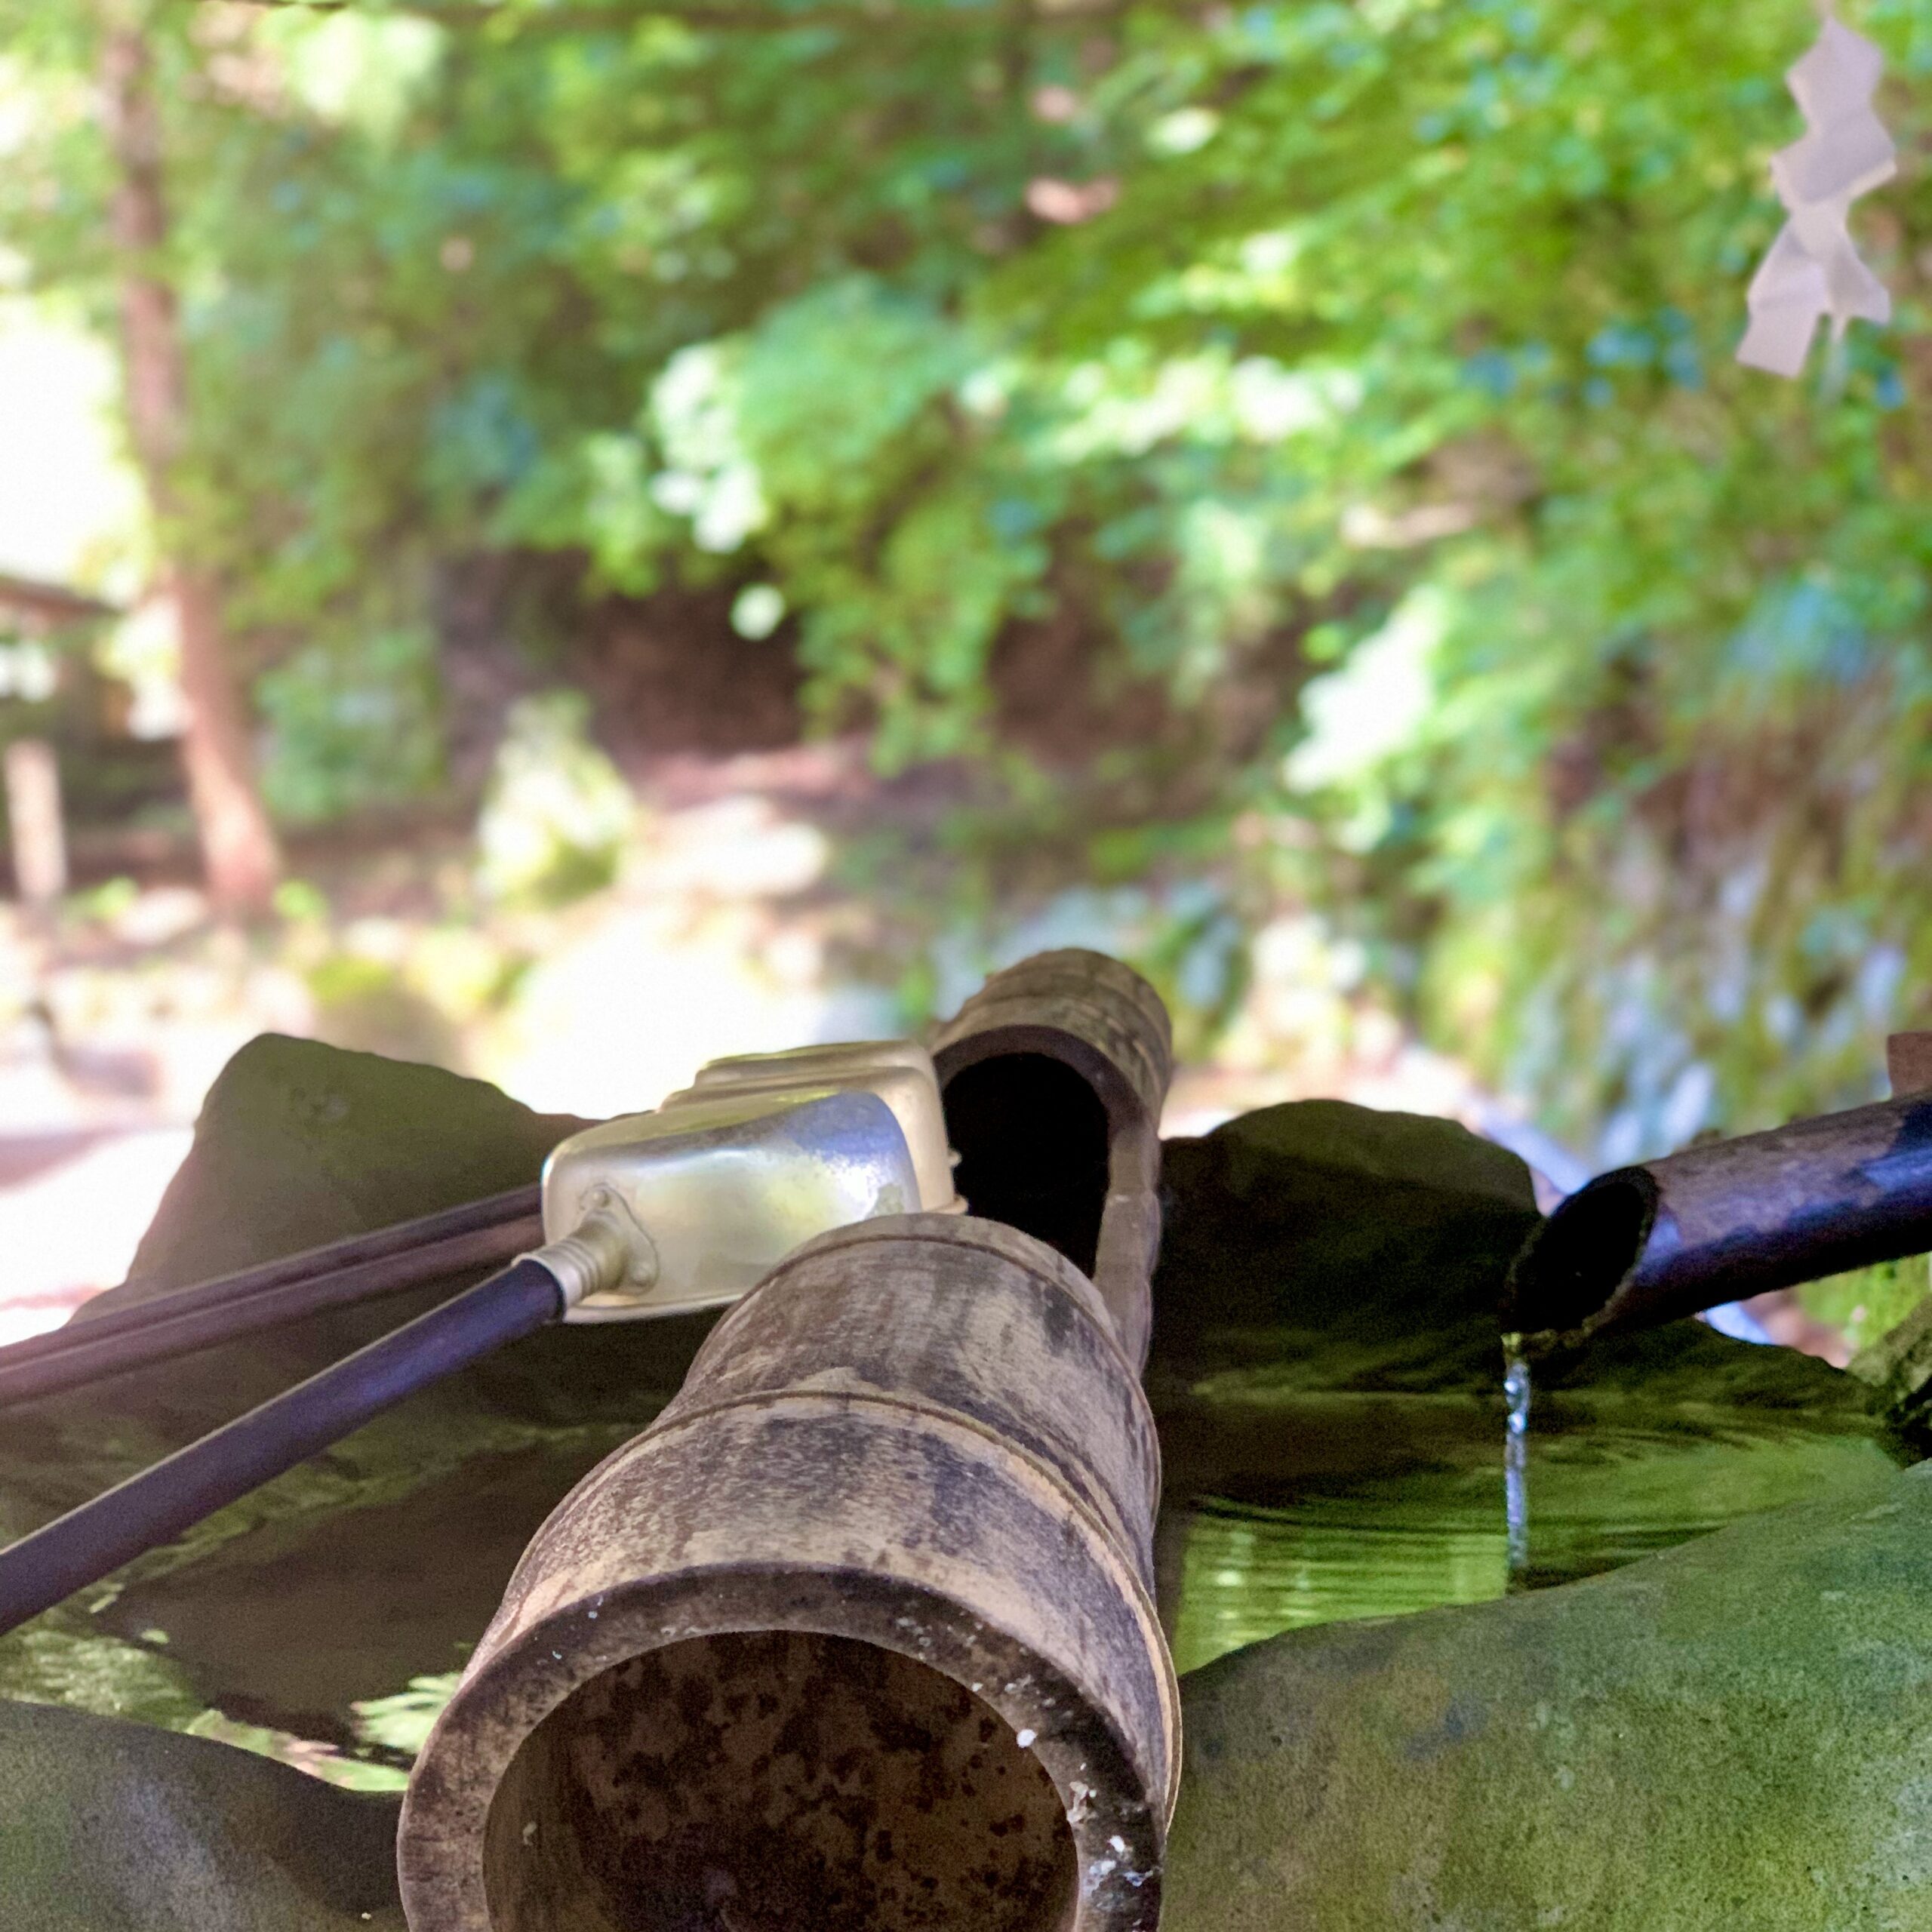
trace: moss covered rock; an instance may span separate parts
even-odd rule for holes
[[[391,1411],[338,1445],[213,1517],[25,1631],[0,1640],[0,1692],[39,1695],[46,1674],[35,1641],[51,1632],[82,1663],[68,1674],[75,1698],[89,1697],[97,1641],[139,1644],[164,1632],[171,1684],[191,1685],[203,1704],[345,1749],[356,1746],[355,1704],[455,1669],[492,1611],[523,1545],[554,1503],[587,1469],[651,1419],[678,1387],[707,1322],[688,1320],[537,1335]],[[549,1149],[580,1122],[533,1113],[491,1086],[429,1067],[269,1035],[238,1053],[209,1092],[190,1151],[144,1238],[128,1283],[98,1299],[81,1318],[283,1254],[535,1181]],[[18,1535],[358,1347],[475,1279],[472,1274],[119,1376],[59,1397],[11,1406],[0,1420],[0,1535]]]
[[[1509,1574],[1502,1466],[1503,1365],[1495,1309],[1508,1263],[1537,1219],[1527,1171],[1514,1155],[1449,1121],[1318,1100],[1265,1109],[1165,1149],[1169,1219],[1155,1288],[1156,1326],[1148,1382],[1161,1427],[1167,1498],[1156,1544],[1163,1608],[1183,1669],[1281,1630],[1338,1617],[1373,1617],[1500,1596]],[[1761,1509],[1830,1493],[1843,1481],[1894,1466],[1860,1385],[1814,1358],[1734,1342],[1696,1322],[1604,1343],[1579,1361],[1538,1368],[1531,1435],[1527,1577],[1546,1586],[1607,1570]]]
[[[1300,1361],[1321,1383],[1426,1390],[1494,1382],[1495,1305],[1508,1264],[1538,1220],[1528,1169],[1515,1155],[1450,1121],[1318,1100],[1289,1103],[1241,1116],[1201,1138],[1168,1142],[1163,1152],[1165,1229],[1155,1290],[1155,1331],[1150,1375],[1161,1389],[1232,1367]]]
[[[1183,1680],[1187,1763],[1171,1849],[1164,1932],[1523,1932],[1562,1926],[1604,1932],[1902,1932],[1932,1924],[1932,1790],[1924,1742],[1932,1729],[1932,1469],[1851,1481],[1828,1499],[1766,1515],[1607,1577],[1475,1607],[1294,1633],[1241,1651]]]
[[[397,1800],[345,1793],[290,1768],[226,1746],[79,1712],[0,1702],[0,1895],[9,1932],[404,1932],[392,1864]]]
[[[1509,1263],[1539,1220],[1529,1170],[1515,1154],[1447,1120],[1315,1100],[1255,1111],[1197,1139],[1167,1142],[1163,1155],[1166,1223],[1155,1288],[1155,1327],[1149,1381],[1158,1405],[1185,1404],[1188,1392],[1216,1377],[1232,1387],[1251,1370],[1271,1387],[1429,1395],[1496,1392],[1501,1368],[1497,1309]],[[1863,1414],[1869,1404],[1863,1389],[1814,1358],[1736,1343],[1699,1322],[1684,1321],[1637,1336],[1613,1338],[1540,1378],[1546,1390],[1639,1389],[1652,1398],[1670,1391],[1770,1407]]]

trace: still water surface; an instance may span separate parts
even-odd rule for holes
[[[1540,1397],[1524,1435],[1513,1567],[1505,1409],[1502,1399],[1378,1397],[1361,1402],[1361,1472],[1331,1454],[1324,1468],[1309,1469],[1297,1447],[1300,1401],[1280,1408],[1278,1452],[1271,1471],[1250,1419],[1242,1466],[1175,1499],[1162,1527],[1163,1601],[1178,1667],[1184,1672],[1275,1633],[1345,1619],[1401,1615],[1573,1581],[1681,1543],[1750,1513],[1818,1495],[1856,1471],[1889,1462],[1871,1434],[1846,1423],[1738,1406],[1645,1403],[1630,1396],[1593,1401]],[[1336,1395],[1323,1402],[1333,1438],[1335,1409],[1350,1398]]]
[[[1266,1374],[1216,1379],[1196,1406],[1163,1420],[1168,1500],[1156,1536],[1162,1610],[1183,1672],[1260,1639],[1339,1620],[1403,1615],[1569,1582],[1669,1547],[1756,1511],[1810,1497],[1887,1458],[1857,1420],[1733,1404],[1651,1401],[1629,1392],[1539,1392],[1523,1450],[1513,1573],[1503,1395],[1361,1393],[1284,1386]],[[238,1743],[340,1783],[396,1789],[525,1541],[552,1503],[608,1445],[572,1440],[555,1450],[472,1460],[441,1482],[377,1507],[337,1511],[242,1537],[220,1561],[97,1597],[0,1641],[0,1696],[68,1704]],[[426,1526],[460,1544],[466,1561],[448,1563],[425,1548]]]

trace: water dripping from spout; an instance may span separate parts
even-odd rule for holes
[[[1507,1589],[1513,1593],[1527,1589],[1530,1582],[1530,1527],[1527,1484],[1527,1434],[1532,1395],[1531,1366],[1520,1351],[1520,1337],[1504,1337],[1505,1370],[1503,1386],[1507,1407],[1505,1447],[1505,1472]]]

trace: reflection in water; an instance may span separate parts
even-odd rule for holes
[[[243,1721],[207,1706],[189,1675],[168,1656],[165,1633],[154,1630],[140,1643],[43,1619],[8,1634],[0,1642],[0,1698],[81,1709],[238,1746],[346,1789],[363,1791],[399,1791],[407,1782],[407,1763],[421,1740],[412,1737],[405,1752],[392,1748],[374,1722],[359,1726],[368,1755],[356,1755],[290,1729]]]
[[[1810,1497],[1890,1460],[1861,1422],[1846,1417],[1546,1388],[1538,1392],[1534,1433],[1509,1426],[1495,1396],[1297,1389],[1263,1377],[1205,1391],[1199,1411],[1164,1420],[1168,1496],[1160,1531],[1164,1611],[1183,1671],[1273,1635],[1340,1620],[1393,1616],[1502,1597],[1513,1585],[1540,1589],[1615,1567],[1757,1511]],[[417,1528],[429,1503],[420,1494],[393,1509],[342,1512],[339,1546],[317,1534],[297,1548],[308,1567],[211,1573],[198,1594],[167,1597],[150,1587],[124,1633],[75,1607],[0,1639],[0,1696],[92,1709],[240,1743],[332,1781],[367,1789],[394,1788],[455,1683],[454,1672],[417,1675],[355,1640],[380,1638],[420,1592],[413,1647],[457,1662],[461,1649],[428,1609],[449,1611],[448,1587],[377,1531]],[[254,1651],[231,1657],[237,1631],[278,1629],[263,1592],[285,1582],[295,1601],[316,1601],[318,1550],[337,1579],[313,1671],[270,1672]],[[508,1516],[501,1566],[506,1571],[531,1526],[493,1489],[491,1506]],[[552,1494],[578,1472],[531,1464],[530,1482]],[[1522,1503],[1533,1487],[1537,1506],[1533,1552]]]
[[[1486,1454],[1445,1444],[1447,1457],[1357,1480],[1332,1466],[1318,1473],[1245,1469],[1235,1487],[1239,1500],[1213,1493],[1174,1503],[1186,1514],[1167,1611],[1178,1666],[1183,1672],[1275,1634],[1343,1619],[1396,1615],[1498,1598],[1512,1589],[1517,1521],[1499,1507],[1494,1432]],[[1521,1587],[1541,1588],[1577,1580],[1675,1546],[1754,1512],[1814,1497],[1859,1470],[1890,1465],[1881,1447],[1866,1433],[1834,1433],[1804,1419],[1712,1406],[1604,1402],[1590,1413],[1553,1395],[1540,1407],[1538,1430],[1507,1438],[1522,1454],[1522,1495],[1533,1483],[1537,1500],[1535,1561],[1521,1565]],[[1283,1457],[1292,1456],[1296,1418],[1280,1416]],[[1386,1398],[1374,1410],[1378,1433],[1389,1423]]]
[[[1404,1614],[1444,1604],[1482,1601],[1504,1594],[1507,1567],[1491,1481],[1489,1496],[1443,1492],[1426,1498],[1306,1496],[1294,1506],[1272,1508],[1204,1499],[1193,1507],[1188,1528],[1180,1609],[1173,1635],[1177,1669],[1186,1672],[1231,1650],[1282,1632],[1343,1619]]]

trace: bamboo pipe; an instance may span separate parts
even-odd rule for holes
[[[1920,1094],[1795,1122],[1764,1132],[1693,1146],[1668,1158],[1603,1174],[1568,1198],[1532,1235],[1512,1265],[1500,1314],[1531,1355],[1580,1346],[1599,1336],[1654,1326],[1739,1299],[1932,1249],[1932,1098]]]
[[[974,1214],[871,1220],[819,1238],[783,1260],[714,1330],[672,1407],[566,1497],[531,1546],[411,1778],[398,1849],[411,1932],[1153,1932],[1179,1762],[1178,1697],[1151,1590],[1158,1446],[1139,1376],[1149,1326],[1158,1106],[1168,1074],[1165,1017],[1151,992],[1112,962],[1060,954],[1001,975],[940,1039],[949,1124]],[[1098,1284],[1043,1236],[1091,1254]],[[986,1218],[998,1205],[1036,1229]]]

